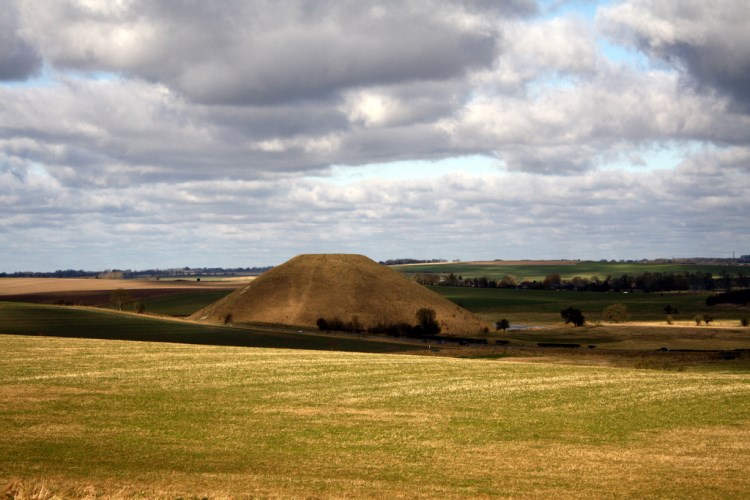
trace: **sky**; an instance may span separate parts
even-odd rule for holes
[[[551,0],[415,0],[409,1],[291,0],[0,0],[0,272],[277,265],[301,253],[360,253],[377,260],[403,258],[480,260],[503,259],[636,259],[750,254],[750,3],[746,0],[629,0],[602,2]]]

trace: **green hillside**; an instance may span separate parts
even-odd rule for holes
[[[396,352],[407,351],[414,348],[405,345],[385,342],[370,342],[352,338],[339,338],[327,335],[302,334],[286,329],[262,328],[239,328],[202,325],[130,314],[125,314],[102,309],[79,308],[7,302],[0,302],[0,334],[45,335],[49,336],[97,339],[126,340],[254,347],[350,351],[361,352]]]

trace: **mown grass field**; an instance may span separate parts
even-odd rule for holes
[[[602,278],[607,276],[618,277],[624,274],[631,275],[637,275],[645,272],[658,273],[676,273],[680,274],[700,272],[713,274],[717,278],[723,270],[735,275],[738,269],[743,269],[747,275],[747,268],[740,268],[723,265],[691,264],[667,264],[604,262],[588,261],[569,261],[565,264],[555,263],[545,264],[543,260],[539,263],[506,263],[498,262],[476,264],[472,263],[454,262],[438,264],[427,264],[392,266],[396,270],[409,274],[422,273],[453,274],[468,278],[485,277],[495,279],[500,279],[506,275],[514,276],[521,281],[542,281],[544,277],[552,273],[559,273],[564,280],[569,280],[577,276],[588,278],[595,276]]]
[[[694,373],[463,359],[113,341],[0,335],[0,481],[5,493],[124,498],[318,497],[421,498],[497,497],[722,498],[747,496],[750,482],[750,374],[721,372]]]

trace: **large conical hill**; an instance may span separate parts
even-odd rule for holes
[[[351,321],[355,316],[364,328],[373,328],[380,324],[416,323],[416,312],[422,308],[434,309],[443,333],[452,334],[474,333],[488,326],[469,312],[428,289],[409,280],[401,274],[360,255],[346,254],[309,254],[298,256],[264,273],[249,284],[192,315],[190,319],[207,322],[220,322],[230,314],[234,323],[265,323],[315,327],[319,318]]]

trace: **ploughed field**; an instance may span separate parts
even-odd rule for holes
[[[116,498],[326,497],[620,497],[724,498],[745,496],[750,488],[750,373],[746,371],[670,371],[538,363],[527,360],[443,358],[439,357],[81,339],[0,334],[0,487],[5,495],[43,498],[111,496]]]
[[[113,290],[125,290],[132,299],[146,303],[155,303],[162,314],[188,315],[204,305],[206,300],[217,300],[253,278],[249,277],[244,281],[231,280],[223,281],[199,281],[175,280],[176,281],[95,279],[55,278],[0,278],[0,300],[49,304],[106,306],[109,302]],[[176,303],[181,307],[175,309],[168,309]]]

